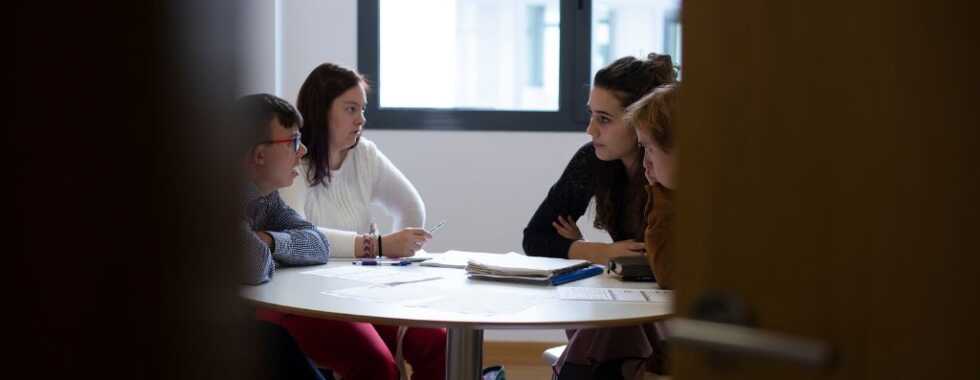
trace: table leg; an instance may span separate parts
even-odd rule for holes
[[[483,330],[464,327],[456,327],[452,328],[448,328],[447,341],[446,379],[478,379],[482,376]]]

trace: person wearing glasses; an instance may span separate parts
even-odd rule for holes
[[[272,279],[276,265],[291,266],[325,264],[328,258],[330,245],[325,237],[310,223],[284,203],[277,190],[291,184],[298,175],[297,167],[306,150],[301,141],[300,127],[303,121],[299,113],[286,100],[267,94],[256,94],[242,97],[237,102],[242,123],[251,124],[253,144],[245,160],[246,174],[249,181],[245,191],[244,224],[246,230],[247,254],[245,282],[252,284],[263,283]]]
[[[395,257],[412,256],[432,236],[423,228],[425,221],[425,207],[416,189],[375,144],[361,135],[366,121],[364,114],[368,86],[363,77],[353,70],[325,62],[315,68],[304,81],[298,94],[297,107],[306,121],[302,142],[310,150],[299,165],[300,177],[282,194],[285,201],[319,228],[330,241],[332,257]],[[343,379],[397,379],[405,360],[411,365],[413,380],[443,379],[445,375],[446,330],[438,328],[402,327],[319,319],[283,313],[269,313],[264,316],[288,329],[303,349],[315,362],[331,369]],[[380,206],[393,217],[394,233],[379,234],[372,223],[368,207],[373,204]]]
[[[628,127],[624,117],[627,107],[657,87],[676,81],[676,72],[669,55],[651,53],[644,59],[623,57],[602,68],[595,74],[587,105],[590,117],[586,132],[592,139],[576,152],[557,181],[550,189],[524,230],[523,247],[527,255],[588,260],[606,266],[612,257],[643,255],[645,250],[643,239],[645,227],[644,208],[647,199],[643,165],[644,151],[639,147],[635,131]],[[653,324],[626,327],[567,330],[569,343],[555,367],[558,379],[618,378],[624,374],[632,376],[642,372],[647,361],[658,359],[654,352],[659,341]],[[595,208],[593,226],[609,233],[612,243],[586,241],[576,223],[594,201]]]
[[[328,241],[317,229],[284,203],[276,190],[290,185],[298,174],[296,167],[306,151],[301,142],[300,131],[303,121],[297,110],[283,99],[267,94],[254,94],[239,98],[236,103],[237,122],[248,129],[249,143],[244,158],[245,173],[248,181],[245,193],[242,224],[245,260],[243,282],[250,284],[260,284],[271,280],[277,265],[291,266],[323,264],[327,262],[330,247]],[[261,343],[258,348],[267,360],[266,369],[270,378],[315,379],[325,378],[302,352],[296,341],[283,327],[258,319],[255,332]]]

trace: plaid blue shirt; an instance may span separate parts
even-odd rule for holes
[[[287,206],[276,191],[264,196],[260,195],[254,185],[248,185],[245,194],[246,205],[243,224],[246,246],[246,260],[244,282],[251,284],[259,284],[270,280],[277,265],[292,266],[325,264],[329,255],[329,244],[324,236],[310,223],[306,221],[296,212]],[[264,231],[273,237],[274,243],[271,249],[257,236],[256,231]]]

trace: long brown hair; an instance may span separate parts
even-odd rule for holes
[[[324,63],[315,68],[309,75],[301,86],[297,99],[297,107],[307,125],[302,134],[302,141],[309,151],[305,157],[308,163],[306,179],[311,187],[321,184],[329,184],[331,178],[329,156],[330,137],[329,130],[329,116],[330,108],[336,98],[348,90],[359,85],[368,91],[368,84],[362,75],[353,70],[330,63]]]
[[[642,212],[646,199],[645,184],[642,165],[638,162],[629,174],[621,160],[606,162],[598,160],[594,169],[595,181],[596,216],[594,223],[595,228],[606,230],[612,235],[629,235],[641,237],[644,226]],[[626,57],[618,59],[597,72],[593,81],[593,86],[611,91],[625,109],[658,86],[676,81],[676,70],[669,55],[650,53],[644,61],[633,57]]]

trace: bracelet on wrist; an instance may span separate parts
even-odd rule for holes
[[[361,252],[357,256],[361,258],[370,258],[373,251],[373,240],[370,235],[361,235],[362,243]]]

